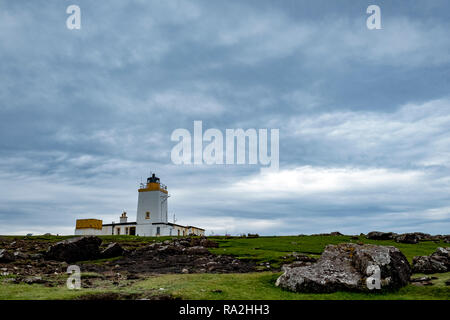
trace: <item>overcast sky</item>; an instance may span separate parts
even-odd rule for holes
[[[169,188],[169,215],[176,213],[177,223],[203,227],[210,233],[257,233],[267,235],[305,234],[335,231],[357,234],[374,230],[401,232],[420,231],[436,234],[450,233],[450,5],[447,0],[424,1],[302,1],[298,0],[182,1],[0,0],[0,234],[46,233],[73,234],[76,218],[98,218],[109,224],[125,209],[134,222],[139,182],[153,170]],[[280,168],[279,172],[261,173],[259,165],[191,166],[173,164],[169,154],[176,143],[169,139],[174,129],[185,128],[193,132],[193,120],[202,120],[204,129],[275,128],[280,130]],[[372,3],[381,7],[382,30],[368,30],[366,9]],[[81,30],[68,30],[66,9],[71,3],[81,7]]]

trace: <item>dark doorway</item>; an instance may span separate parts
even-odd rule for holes
[[[136,227],[130,227],[129,231],[129,235],[135,235],[136,233]]]

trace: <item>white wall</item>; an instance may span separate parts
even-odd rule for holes
[[[161,210],[160,191],[149,191],[145,192],[138,192],[138,200],[136,221],[138,225],[141,224],[149,224],[155,222],[161,222]],[[146,211],[150,212],[150,219],[146,219]]]
[[[102,230],[90,228],[86,229],[75,229],[75,235],[87,236],[88,235],[101,235],[103,234]]]

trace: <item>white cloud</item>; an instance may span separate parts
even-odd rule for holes
[[[261,174],[248,178],[242,180],[230,186],[228,190],[232,192],[242,193],[246,193],[248,197],[269,198],[276,198],[278,199],[319,194],[328,194],[346,192],[353,192],[357,193],[366,192],[378,192],[382,189],[385,193],[388,189],[395,189],[401,186],[420,182],[424,175],[421,171],[407,171],[391,170],[384,168],[371,168],[367,169],[355,168],[325,168],[308,166],[304,166],[293,169],[286,169],[275,172]]]
[[[309,115],[303,115],[299,117],[292,117],[289,124],[282,133],[286,136],[306,141],[315,140],[330,148],[324,148],[331,159],[344,151],[346,156],[360,157],[364,155],[366,164],[371,158],[385,159],[386,163],[392,166],[403,166],[407,164],[422,165],[437,165],[448,166],[450,162],[450,138],[448,131],[450,124],[450,101],[445,99],[426,102],[422,104],[408,104],[391,113],[357,111],[349,112],[338,111]]]

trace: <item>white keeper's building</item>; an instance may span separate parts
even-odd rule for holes
[[[166,186],[160,183],[160,179],[153,174],[147,180],[147,184],[142,184],[138,190],[138,201],[136,218],[136,222],[128,222],[126,211],[121,214],[119,223],[103,224],[102,220],[94,219],[78,219],[76,222],[75,235],[126,235],[149,236],[175,236],[198,235],[204,235],[205,230],[201,228],[192,226],[184,226],[168,222],[168,199],[169,195]]]

